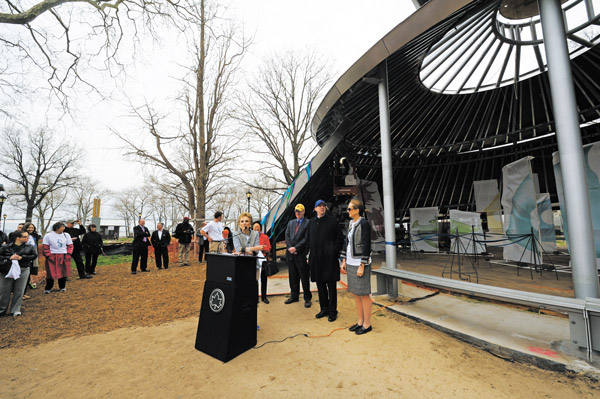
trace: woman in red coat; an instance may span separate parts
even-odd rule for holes
[[[73,242],[70,235],[64,232],[66,226],[62,223],[58,222],[51,227],[53,231],[44,236],[43,241],[43,253],[46,258],[46,285],[44,293],[49,294],[54,284],[54,280],[58,278],[58,283],[60,292],[66,292],[66,280],[69,275],[71,264],[71,255],[73,252]]]
[[[260,222],[256,221],[253,225],[253,230],[259,232],[259,243],[263,248],[262,252],[265,257],[265,261],[269,261],[269,254],[271,250],[271,245],[269,239],[267,235],[261,232],[262,226]],[[261,267],[260,277],[261,281],[261,299],[265,304],[269,304],[269,300],[267,298],[267,270],[263,261],[263,267]]]

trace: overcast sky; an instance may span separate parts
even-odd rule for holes
[[[329,58],[334,66],[336,79],[345,71],[379,39],[415,10],[410,0],[373,0],[367,3],[359,0],[338,0],[293,2],[274,0],[248,0],[232,2],[232,10],[243,23],[247,32],[255,35],[255,41],[243,65],[247,75],[251,74],[266,54],[293,48],[316,48]],[[124,160],[116,149],[119,145],[109,133],[103,105],[98,103],[89,113],[77,115],[83,123],[76,130],[86,138],[85,144],[90,154],[88,168],[103,184],[112,189],[130,188],[132,181],[139,180],[139,167]],[[155,50],[152,58],[156,61],[139,69],[139,73],[130,78],[128,84],[136,90],[128,93],[133,99],[163,97],[168,95],[169,88],[174,86],[173,73],[176,67],[171,60],[177,56],[169,53],[174,49],[168,43]],[[127,107],[110,104],[113,124],[126,123],[123,117],[128,114]]]
[[[300,49],[305,48],[316,49],[330,60],[334,68],[336,79],[377,41],[414,11],[412,0],[372,0],[368,2],[357,0],[307,0],[300,2],[273,0],[239,0],[231,2],[230,10],[245,27],[245,31],[255,36],[254,42],[242,66],[246,76],[251,76],[265,56],[291,48]],[[112,190],[119,190],[135,186],[143,181],[141,167],[123,158],[118,140],[110,134],[110,127],[128,129],[128,104],[123,103],[124,97],[117,95],[114,100],[91,103],[84,97],[77,100],[76,121],[62,119],[59,123],[54,121],[55,115],[42,115],[39,103],[24,112],[31,120],[42,124],[44,118],[78,142],[85,150],[85,164],[83,172],[99,180],[103,186]],[[129,70],[127,79],[123,83],[127,97],[135,101],[143,100],[167,102],[176,86],[174,78],[178,73],[177,59],[181,57],[181,49],[166,40],[159,43],[145,43],[143,51],[138,53],[134,68]]]

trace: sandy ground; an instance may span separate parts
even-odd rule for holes
[[[506,361],[383,309],[376,312],[373,318],[374,332],[359,337],[343,328],[354,323],[354,301],[348,293],[340,292],[339,319],[332,323],[314,318],[318,305],[306,310],[301,303],[284,305],[285,296],[271,297],[271,304],[258,306],[259,322],[258,345],[266,345],[248,351],[227,363],[223,363],[194,349],[203,282],[204,264],[130,276],[127,265],[103,267],[92,281],[70,281],[67,294],[42,295],[40,289],[31,291],[33,298],[25,302],[24,316],[16,320],[6,316],[0,319],[0,330],[4,344],[0,351],[2,370],[0,398],[45,398],[53,396],[67,398],[178,398],[223,397],[301,398],[312,397],[477,398],[600,398],[600,384],[578,376],[560,374]],[[296,334],[302,335],[278,342]]]

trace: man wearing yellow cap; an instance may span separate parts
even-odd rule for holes
[[[308,219],[304,217],[305,215],[305,207],[301,204],[297,204],[295,208],[295,219],[291,220],[288,224],[285,235],[286,245],[287,246],[286,257],[288,263],[289,281],[291,292],[291,296],[283,303],[290,304],[299,301],[300,285],[301,280],[304,294],[304,306],[307,308],[311,307],[312,295],[310,291],[310,273],[307,262],[306,255],[306,245],[305,234],[308,223]]]

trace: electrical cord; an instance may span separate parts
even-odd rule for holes
[[[268,344],[273,343],[281,343],[285,341],[299,336],[303,336],[307,338],[325,338],[331,336],[334,332],[347,329],[353,325],[348,325],[348,326],[336,328],[332,330],[327,334],[323,335],[317,335],[313,336],[307,333],[298,333],[294,335],[286,337],[281,340],[275,340],[267,341],[259,345],[252,348],[253,349],[258,349]],[[408,301],[404,302],[395,301],[387,305],[380,307],[371,313],[372,315],[378,312],[396,304],[404,305],[407,304],[412,303],[438,295],[441,291],[437,291],[433,293],[422,297],[412,298]]]

